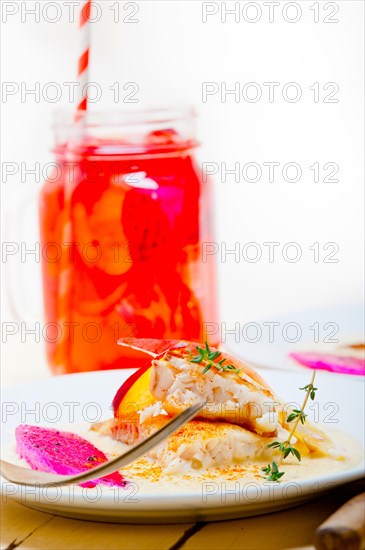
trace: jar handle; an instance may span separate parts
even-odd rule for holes
[[[42,310],[34,307],[34,301],[37,296],[37,289],[34,284],[35,280],[40,279],[40,260],[40,252],[39,231],[34,244],[27,241],[27,231],[29,234],[29,228],[26,224],[27,218],[27,212],[30,207],[34,207],[38,210],[38,191],[32,190],[14,200],[14,204],[7,208],[4,214],[4,226],[9,229],[9,234],[15,240],[3,242],[2,259],[4,274],[4,289],[6,293],[9,307],[9,313],[16,322],[36,322],[42,318]],[[32,272],[30,260],[32,256],[36,268]],[[33,296],[33,307],[30,306],[29,296]],[[38,219],[38,211],[35,218]]]

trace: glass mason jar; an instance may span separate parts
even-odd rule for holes
[[[212,241],[211,224],[211,193],[208,182],[203,182],[192,157],[195,149],[194,113],[190,110],[173,111],[148,111],[136,113],[87,114],[87,118],[75,126],[72,115],[59,114],[56,118],[55,170],[42,187],[40,199],[40,223],[45,313],[47,328],[47,357],[54,374],[139,366],[140,354],[117,345],[118,338],[133,337],[203,340],[205,336],[204,323],[217,322],[215,275],[212,262],[203,262],[200,243]]]

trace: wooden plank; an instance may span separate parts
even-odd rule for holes
[[[259,550],[273,548],[288,549],[311,548],[315,530],[322,522],[345,502],[364,490],[364,483],[356,482],[355,484],[336,490],[327,496],[303,505],[276,513],[239,520],[209,523],[186,541],[182,546],[181,550],[195,550],[199,548],[208,548],[213,550]]]
[[[55,517],[48,523],[36,530],[33,534],[17,547],[19,550],[28,549],[36,550],[40,549],[51,550],[78,550],[82,549],[95,550],[168,550],[183,534],[192,524],[160,525],[129,525],[92,522]]]
[[[299,548],[310,545],[315,529],[328,514],[322,504],[314,503],[289,510],[267,515],[230,521],[219,522],[208,524],[200,531],[194,535],[182,546],[182,550],[195,550],[199,548],[208,548],[216,550],[254,550],[274,548],[285,549],[294,547]]]
[[[197,530],[190,524],[162,525],[130,525],[90,522],[68,519],[36,511],[9,500],[2,507],[2,532],[1,547],[5,549],[15,541],[15,546],[21,550],[62,550],[66,548],[72,550],[88,549],[93,550],[167,550],[175,545],[188,530],[187,541],[174,548],[193,550],[199,548],[208,548],[214,550],[261,550],[271,548],[310,550],[315,528],[345,501],[365,489],[365,483],[357,482],[333,492],[327,496],[295,508],[273,514],[239,520],[210,523]]]
[[[35,530],[41,526],[46,522],[50,521],[54,516],[25,507],[12,500],[8,499],[5,503],[1,503],[0,511],[1,521],[1,548],[4,549],[8,547],[12,543],[16,544],[23,540]]]

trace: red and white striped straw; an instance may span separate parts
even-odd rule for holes
[[[79,101],[77,107],[77,112],[76,119],[79,120],[83,115],[87,109],[87,103],[88,103],[86,90],[85,86],[88,84],[89,78],[89,63],[90,41],[90,19],[92,4],[92,0],[83,0],[81,9],[79,26],[81,50],[78,62],[78,78],[80,85],[79,89],[80,93]],[[83,95],[83,91],[85,91],[85,98]]]

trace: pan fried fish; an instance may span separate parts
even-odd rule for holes
[[[273,392],[261,378],[253,370],[243,363],[234,360],[226,354],[214,350],[210,353],[219,353],[216,358],[224,362],[221,366],[233,366],[224,370],[219,368],[219,364],[216,360],[211,364],[204,360],[200,362],[191,362],[192,356],[192,350],[188,348],[168,350],[163,357],[152,361],[152,368],[150,390],[155,399],[162,402],[164,410],[171,416],[178,414],[186,408],[199,401],[204,401],[208,404],[198,417],[214,421],[228,422],[245,427],[258,434],[268,436],[277,434],[278,422],[278,409],[279,403]]]
[[[168,474],[186,472],[192,469],[197,470],[225,466],[260,459],[273,454],[266,447],[268,440],[240,426],[221,422],[211,422],[196,420],[192,420],[180,429],[176,434],[150,453],[151,457],[157,459]]]
[[[282,402],[253,368],[221,351],[187,342],[140,340],[129,339],[127,345],[141,349],[145,345],[151,358],[151,366],[144,367],[132,375],[119,389],[113,402],[114,420],[94,427],[100,433],[107,433],[116,439],[129,445],[138,443],[160,428],[172,418],[194,403],[204,401],[206,405],[198,416],[150,453],[169,472],[185,471],[190,468],[199,469],[255,460],[266,460],[269,456],[276,458],[278,451],[267,446],[275,440],[286,441],[292,426],[287,420],[289,412]],[[325,456],[341,459],[343,455],[323,432],[307,422],[297,426],[292,442],[302,455]]]

